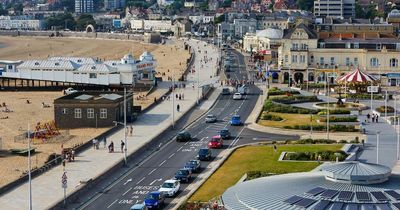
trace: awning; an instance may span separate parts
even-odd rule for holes
[[[400,73],[388,73],[385,75],[389,78],[393,78],[400,79]]]

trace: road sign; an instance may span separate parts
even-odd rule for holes
[[[65,171],[62,176],[61,182],[62,184],[62,188],[65,188],[63,189],[67,188],[67,176]]]
[[[378,93],[379,87],[380,86],[368,86],[367,89],[368,94],[369,93],[373,92],[374,93]]]

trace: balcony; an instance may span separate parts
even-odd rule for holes
[[[303,52],[309,51],[308,50],[308,48],[303,48],[305,47],[301,48],[292,48],[294,47],[290,48],[290,51]]]

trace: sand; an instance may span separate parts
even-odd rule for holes
[[[190,55],[183,47],[182,43],[176,43],[176,45],[162,45],[144,44],[134,41],[107,40],[91,39],[63,38],[31,37],[12,37],[0,36],[0,45],[5,47],[0,48],[0,60],[13,60],[42,59],[52,56],[74,56],[97,57],[104,59],[119,59],[128,53],[132,53],[136,59],[145,51],[151,52],[157,61],[158,65],[156,69],[165,81],[169,75],[171,77],[174,68],[176,76],[181,75],[186,67],[186,61]],[[54,119],[53,100],[62,96],[61,91],[51,92],[42,92],[0,92],[0,104],[5,102],[7,106],[12,112],[6,112],[0,111],[0,150],[6,151],[13,148],[27,148],[26,141],[15,141],[13,137],[23,134],[30,124],[32,131],[38,122],[48,122]],[[0,152],[0,187],[20,177],[27,169],[27,158],[20,156],[12,156],[4,152]],[[73,129],[68,131],[71,136],[63,143],[64,147],[70,147],[74,145],[83,143],[90,140],[94,137],[107,130],[109,128],[93,129]],[[50,153],[61,153],[61,142],[57,143],[37,143],[32,146],[37,148],[38,153],[33,156],[32,161],[32,167],[40,167],[47,159]],[[154,97],[159,97],[164,92],[156,90],[146,98],[148,100],[135,101],[144,107],[149,105],[154,101]],[[51,106],[48,108],[42,108],[42,102]],[[29,100],[32,104],[27,104],[25,100]],[[144,92],[135,94],[146,94]]]

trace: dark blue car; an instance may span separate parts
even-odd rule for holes
[[[164,202],[165,198],[163,193],[158,191],[154,191],[149,193],[148,193],[144,201],[144,205],[145,204],[147,208],[158,209],[160,209],[164,204]]]
[[[239,115],[234,115],[231,119],[231,125],[235,126],[239,126],[242,125],[242,122]]]
[[[222,139],[228,139],[232,136],[231,135],[228,129],[225,128],[221,130],[220,133],[219,133]]]
[[[198,160],[190,160],[189,162],[185,163],[184,169],[187,169],[193,173],[195,173],[199,171],[200,169],[200,161]]]
[[[191,171],[187,169],[183,169],[185,168],[178,170],[175,174],[175,179],[180,181],[189,182],[189,181],[191,177]]]

